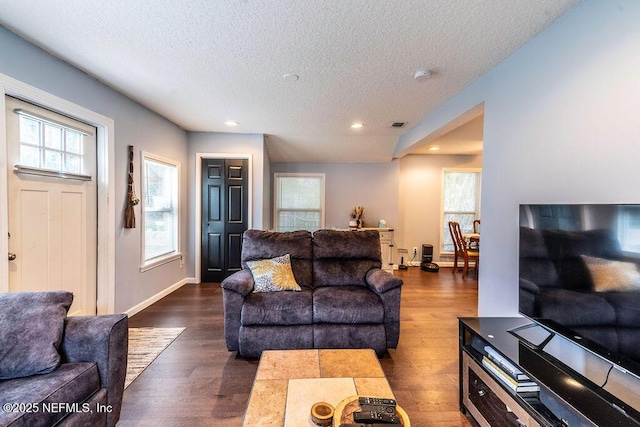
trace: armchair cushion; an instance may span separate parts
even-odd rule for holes
[[[51,292],[24,292],[0,294],[0,379],[10,379],[52,372],[60,363],[61,357],[58,351],[62,338],[67,312],[73,300],[73,293],[64,291],[55,291]]]
[[[277,292],[255,293],[251,294],[246,298],[241,310],[241,323],[246,326],[257,325],[307,325],[313,323],[312,316],[312,298],[310,289],[300,292]]]
[[[381,253],[379,235],[378,230],[369,230],[357,232],[349,232],[334,230],[319,230],[313,233],[313,288],[328,286],[359,285],[367,287],[366,278],[367,272],[374,268],[381,269]]]
[[[378,324],[384,322],[384,308],[382,302],[379,297],[368,289],[361,286],[329,286],[315,289],[313,296],[313,317],[315,323],[362,324]]]
[[[66,363],[47,375],[40,375],[28,378],[17,378],[0,382],[0,399],[2,403],[27,403],[38,407],[39,411],[27,412],[0,411],[0,425],[8,425],[20,418],[18,425],[53,425],[69,413],[73,409],[70,404],[68,409],[61,405],[61,410],[48,411],[44,409],[44,404],[78,403],[78,411],[85,409],[81,403],[102,388],[96,363]],[[95,407],[87,407],[86,410],[95,410]]]
[[[296,281],[291,267],[289,254],[270,259],[262,260],[248,261],[247,264],[253,276],[255,283],[253,293],[261,292],[282,291],[302,291]]]

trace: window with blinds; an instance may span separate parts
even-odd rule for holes
[[[314,231],[324,227],[324,174],[284,174],[274,173],[275,227],[276,231],[290,231],[303,230]]]
[[[143,226],[142,253],[143,267],[151,267],[180,257],[179,244],[179,163],[147,153],[142,153],[142,218]]]
[[[481,178],[481,170],[477,169],[462,169],[458,170],[443,170],[443,200],[442,204],[443,208],[442,214],[443,222],[443,226],[441,230],[441,252],[453,252],[454,248],[448,225],[448,221],[455,221],[459,223],[463,233],[469,233],[473,232],[473,221],[480,218],[480,200]]]

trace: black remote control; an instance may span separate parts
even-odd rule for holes
[[[386,413],[376,412],[353,412],[354,422],[374,423],[372,422],[391,423],[399,423],[399,419],[397,416]]]
[[[359,404],[362,405],[366,405],[389,406],[396,406],[396,401],[393,399],[382,398],[368,397],[359,397]]]
[[[399,423],[391,423],[393,424],[385,423],[352,423],[350,424],[340,424],[340,427],[403,427],[403,424]]]
[[[340,427],[403,427],[403,424],[399,423],[391,423],[393,424],[385,423],[352,423],[350,424],[340,424]]]
[[[365,405],[361,404],[360,407],[361,412],[375,412],[386,413],[394,415],[396,414],[396,407],[394,406],[376,405]]]

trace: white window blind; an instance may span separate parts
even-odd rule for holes
[[[443,196],[442,209],[443,227],[441,231],[442,239],[441,252],[453,252],[454,249],[448,225],[449,220],[459,222],[463,233],[469,233],[473,232],[473,221],[480,218],[480,200],[481,178],[481,170],[477,169],[463,169],[458,170],[443,170]]]
[[[179,163],[146,153],[142,153],[142,216],[143,228],[142,253],[143,267],[151,267],[180,257],[179,244],[179,167]]]
[[[324,227],[324,174],[283,174],[275,173],[274,178],[275,229],[279,231],[286,231],[305,230],[314,231]]]

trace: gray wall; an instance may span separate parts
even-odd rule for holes
[[[364,217],[365,227],[377,227],[379,219],[384,219],[389,227],[398,227],[398,197],[399,175],[399,161],[394,161],[387,163],[361,164],[346,163],[342,164],[330,163],[272,163],[271,168],[271,173],[325,173],[325,228],[348,228],[351,212],[356,205],[365,207]]]
[[[518,238],[518,204],[526,203],[640,203],[640,193],[635,184],[640,178],[638,163],[640,156],[640,34],[640,2],[630,1],[584,1],[476,82],[424,120],[402,138],[397,150],[402,150],[482,102],[485,114],[482,204],[482,252],[479,289],[479,314],[484,316],[517,314]]]
[[[139,273],[140,259],[140,229],[124,230],[122,226],[122,217],[127,191],[127,180],[128,144],[135,147],[136,170],[135,175],[136,187],[140,192],[140,149],[180,162],[182,166],[181,202],[186,206],[187,148],[187,134],[175,125],[137,103],[125,97],[84,73],[18,37],[0,26],[0,73],[4,74],[115,120],[115,183],[116,226],[115,247],[115,312],[126,311],[185,278],[185,270],[180,268],[179,261],[172,262],[143,273]],[[181,247],[186,248],[187,217],[183,216],[180,228],[182,234]],[[6,159],[6,153],[0,153],[0,159]],[[136,211],[139,222],[140,211],[139,206]]]

